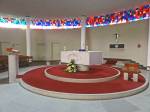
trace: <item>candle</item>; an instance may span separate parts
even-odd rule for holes
[[[134,82],[138,82],[138,74],[134,73],[133,76],[133,80]]]
[[[88,46],[86,44],[86,51],[88,51]]]
[[[64,46],[64,51],[66,51],[66,46]]]
[[[128,73],[124,73],[124,80],[128,80]]]

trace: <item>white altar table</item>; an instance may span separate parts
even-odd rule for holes
[[[69,63],[71,60],[72,59],[74,60],[76,64],[87,65],[93,65],[102,64],[103,62],[103,52],[99,51],[62,51],[61,54],[61,62],[64,63]]]

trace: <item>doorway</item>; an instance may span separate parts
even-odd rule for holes
[[[45,47],[45,43],[41,42],[40,42],[36,44],[36,49],[37,53],[36,51],[37,59],[40,60],[44,60],[45,58],[45,52],[44,51]]]
[[[54,60],[60,60],[61,46],[62,45],[58,42],[52,42],[51,45],[51,59]]]

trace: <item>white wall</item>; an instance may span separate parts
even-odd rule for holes
[[[124,24],[109,26],[95,28],[91,28],[88,33],[89,43],[91,50],[97,50],[104,51],[104,57],[119,58],[132,59],[144,65],[146,65],[147,51],[148,32],[148,22],[147,20],[145,21],[141,21]],[[109,48],[109,44],[114,43],[115,43],[115,35],[112,34],[119,33],[120,35],[119,39],[119,43],[121,43],[125,44],[125,48],[124,49],[114,48]],[[136,45],[141,44],[141,48],[136,47],[138,46]]]
[[[47,46],[49,51],[48,50],[49,54],[48,52],[48,57],[51,61],[52,57],[52,52],[53,54],[52,49],[52,47],[51,49],[53,43],[59,43],[60,45],[60,50],[61,52],[64,48],[64,46],[66,46],[66,50],[79,50],[80,48],[80,29],[76,29],[72,30],[46,30],[45,33],[45,37],[47,41],[45,42],[47,42]]]
[[[25,40],[25,30],[17,29],[16,29],[0,28],[0,41],[1,47],[0,49],[2,50],[2,54],[5,55],[7,55],[6,48],[11,47],[15,48],[19,50],[21,54],[25,55],[26,54],[25,50],[26,52],[26,48],[25,45],[26,47]]]
[[[149,25],[148,23],[149,28],[148,39],[148,46],[147,59],[147,66],[150,66],[150,17],[149,19]]]
[[[34,60],[41,60],[45,59],[45,46],[44,35],[44,31],[42,30],[31,30],[31,48],[32,46],[31,53],[32,55]]]
[[[0,31],[0,42],[1,48],[0,48],[2,52],[0,53],[3,55],[7,55],[8,53],[6,52],[6,48],[11,47],[12,47],[19,50],[21,55],[26,55],[26,32],[25,30],[17,29],[1,28]],[[44,38],[44,31],[42,30],[31,30],[31,36],[32,40],[31,38],[32,49],[31,51],[34,59],[40,59],[44,57],[41,57],[41,54],[43,50],[41,51],[40,52],[39,46],[43,45],[40,43],[46,44],[42,41]],[[45,47],[44,48],[45,50]]]
[[[124,24],[109,26],[93,28],[91,28],[87,30],[87,38],[90,50],[99,50],[104,52],[104,56],[107,57],[119,58],[132,59],[144,65],[146,65],[147,55],[147,51],[148,31],[148,20],[144,20],[146,21],[131,22],[133,23]],[[51,46],[52,48],[52,43],[59,42],[61,47],[60,50],[62,50],[65,45],[67,50],[78,50],[80,47],[80,33],[81,33],[80,29],[74,29],[72,30],[33,30],[31,31],[32,43],[32,54],[35,60],[45,60],[47,54],[48,60],[51,60],[52,51]],[[25,36],[26,38],[25,30],[13,29],[9,29],[1,28],[0,31],[0,41],[4,50],[4,47],[13,47],[13,45],[18,49],[20,50],[21,54],[25,55],[26,53],[26,41]],[[119,33],[120,35],[119,39],[119,43],[124,43],[126,48],[122,49],[115,49],[109,48],[109,44],[111,43],[115,43],[115,38],[114,33]],[[139,44],[141,44],[141,48],[136,47]],[[3,50],[3,54],[7,54],[4,52]],[[48,53],[45,52],[48,50]]]
[[[31,50],[34,60],[45,60],[46,56],[46,49],[49,49],[49,53],[47,53],[48,60],[51,60],[51,45],[53,42],[57,42],[60,43],[61,47],[60,51],[61,50],[63,50],[63,47],[66,46],[66,49],[69,50],[78,50],[80,47],[80,29],[69,30],[69,29],[67,30],[31,30],[31,42],[32,50]],[[4,55],[5,55],[9,54],[5,51],[6,48],[11,47],[18,49],[22,55],[26,55],[26,31],[24,30],[17,29],[13,29],[1,28],[0,31],[0,46],[2,46],[0,49],[2,49],[2,51],[0,53]],[[47,41],[45,41],[45,38],[47,38]],[[49,46],[46,46],[47,45]]]

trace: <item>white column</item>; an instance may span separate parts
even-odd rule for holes
[[[81,49],[86,49],[86,17],[82,17],[81,24],[82,28],[81,26]]]
[[[27,56],[31,56],[31,36],[30,23],[30,18],[26,18],[27,25],[26,32],[26,54]]]
[[[50,53],[49,40],[47,36],[45,34],[45,55],[46,65],[50,65],[51,63],[50,64],[50,59],[49,56],[50,58]]]
[[[149,27],[148,36],[148,47],[147,60],[147,66],[149,66],[150,67],[150,18],[149,21],[149,25],[148,29]],[[149,71],[150,69],[150,68],[148,68]]]
[[[14,83],[16,81],[16,77],[18,73],[18,68],[19,70],[18,66],[19,68],[18,64],[19,60],[18,62],[18,55],[16,54],[10,54],[8,57],[8,65],[9,71],[8,69],[9,73],[8,71],[9,75],[9,83]]]

